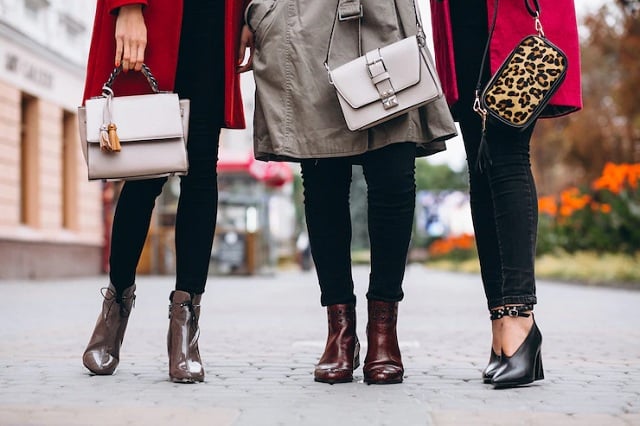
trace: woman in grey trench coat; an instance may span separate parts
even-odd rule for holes
[[[349,197],[352,164],[362,165],[367,184],[369,233],[371,249],[371,269],[368,292],[367,352],[363,369],[365,383],[401,383],[404,372],[396,334],[398,304],[403,298],[402,283],[413,222],[415,199],[415,157],[429,155],[445,149],[444,140],[454,136],[456,131],[445,101],[441,98],[427,106],[363,131],[348,131],[334,89],[330,84],[324,64],[338,4],[357,7],[360,0],[253,0],[246,11],[247,30],[253,31],[255,47],[253,66],[256,85],[256,99],[254,121],[254,148],[256,159],[301,162],[305,201],[305,212],[311,247],[321,290],[321,304],[327,307],[329,331],[326,347],[313,373],[316,381],[330,383],[350,382],[359,363],[359,343],[356,334],[355,297],[350,254],[351,231]],[[363,53],[393,43],[418,32],[413,0],[366,0],[362,2],[361,39]],[[358,19],[336,22],[328,65],[336,67],[358,57]]]

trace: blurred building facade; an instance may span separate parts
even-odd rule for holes
[[[94,274],[100,272],[104,230],[101,183],[87,181],[78,136],[76,110],[81,100],[95,2],[84,0],[0,0],[0,171],[0,278],[35,278]]]
[[[86,170],[79,143],[76,109],[81,101],[95,5],[95,0],[0,0],[0,164],[2,172],[0,176],[0,278],[48,278],[100,274],[107,268],[108,242],[114,204],[119,186],[86,181]],[[295,225],[292,206],[290,169],[283,164],[267,166],[253,160],[252,147],[253,80],[251,73],[241,76],[248,128],[241,130],[223,130],[220,140],[220,224],[212,258],[213,270],[225,270],[226,265],[218,265],[217,258],[227,259],[233,251],[223,244],[233,232],[241,237],[253,234],[253,251],[246,248],[241,271],[256,273],[275,264],[278,257],[286,256],[293,246]],[[173,273],[173,221],[179,188],[177,179],[171,179],[157,203],[149,235],[138,269],[138,273]],[[230,227],[223,219],[239,215],[244,217],[244,226]]]

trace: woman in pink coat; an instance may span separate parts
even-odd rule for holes
[[[527,11],[525,0],[487,0],[483,1],[431,0],[431,6],[436,62],[448,102],[461,127],[469,168],[471,207],[483,283],[492,322],[492,345],[489,363],[483,372],[483,381],[500,388],[524,385],[544,378],[540,351],[542,338],[533,316],[533,306],[537,303],[534,272],[535,249],[537,232],[537,195],[530,164],[530,141],[534,124],[522,131],[488,121],[486,136],[490,161],[481,168],[477,167],[481,130],[481,119],[472,109],[477,81],[490,27],[497,6],[497,19],[482,80],[483,86],[521,39],[535,32],[533,19]],[[552,117],[571,113],[581,108],[580,61],[576,19],[573,0],[539,0],[541,11],[540,17],[547,37],[564,51],[568,58],[568,75],[540,117]]]
[[[241,128],[244,122],[239,86],[238,72],[249,69],[250,63],[239,66],[247,44],[252,45],[252,35],[246,30],[241,38],[242,16],[246,3],[242,0],[98,0],[88,64],[84,99],[100,95],[102,86],[115,66],[124,69],[112,86],[116,95],[149,93],[149,84],[140,72],[143,62],[147,64],[156,78],[161,91],[175,91],[191,101],[188,146],[189,174],[180,178],[180,196],[177,209],[175,229],[176,261],[176,285],[169,297],[169,329],[167,341],[170,379],[175,382],[200,382],[204,380],[204,372],[198,346],[200,303],[205,287],[216,221],[218,139],[221,127]],[[119,364],[120,349],[135,298],[135,272],[148,231],[156,197],[160,194],[167,178],[127,181],[122,188],[115,213],[110,248],[110,285],[103,290],[104,300],[95,328],[83,356],[83,365],[95,375],[112,375]]]

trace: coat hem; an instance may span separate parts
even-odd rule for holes
[[[367,152],[377,150],[396,143],[404,143],[408,142],[416,144],[416,157],[423,157],[435,154],[446,150],[445,140],[453,138],[457,135],[453,133],[436,138],[428,142],[421,140],[411,140],[413,139],[399,141],[389,142],[376,148],[342,153],[337,153],[333,152],[329,153],[302,154],[292,153],[278,153],[264,152],[256,150],[254,155],[256,160],[263,161],[290,162],[300,162],[304,160],[326,158],[330,158],[351,157],[361,155]]]

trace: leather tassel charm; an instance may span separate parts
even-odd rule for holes
[[[478,155],[476,164],[476,168],[478,172],[483,173],[486,169],[492,165],[492,162],[489,150],[486,134],[486,130],[483,130],[479,147],[478,151]]]
[[[100,128],[100,150],[103,152],[110,152],[111,150],[107,126],[103,125]]]
[[[476,169],[479,173],[483,173],[485,169],[492,165],[492,161],[487,140],[487,130],[486,126],[487,114],[485,110],[481,109],[477,92],[476,93],[476,100],[474,104],[474,110],[479,113],[481,117],[482,127],[481,139],[478,150],[476,164]]]
[[[106,152],[117,152],[121,151],[121,145],[116,130],[118,129],[114,123],[111,123],[107,125],[102,125],[100,129],[100,145],[101,151]]]
[[[116,125],[114,123],[110,123],[107,128],[108,130],[108,138],[111,149],[111,151],[116,152],[120,152],[121,150],[121,145],[116,131],[117,129]]]

